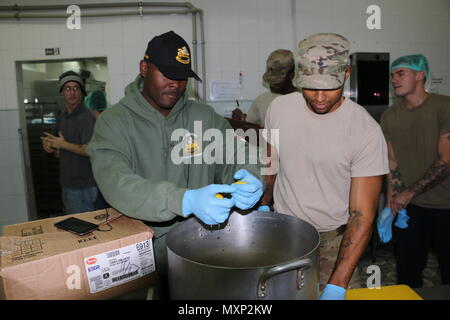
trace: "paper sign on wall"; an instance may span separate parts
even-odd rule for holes
[[[240,95],[240,87],[238,81],[228,80],[211,80],[210,83],[210,101],[226,101],[239,99]]]

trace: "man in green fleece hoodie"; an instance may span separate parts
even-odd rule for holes
[[[144,58],[140,63],[140,73],[135,80],[126,87],[124,98],[103,113],[97,121],[93,137],[88,148],[95,179],[107,202],[126,215],[143,220],[155,231],[154,246],[157,271],[163,284],[167,279],[167,262],[165,236],[174,225],[193,214],[205,223],[211,225],[224,222],[228,217],[233,206],[246,210],[255,206],[264,191],[256,152],[251,152],[250,145],[238,137],[232,139],[233,146],[227,145],[223,147],[224,159],[218,155],[214,162],[202,160],[207,146],[213,143],[196,130],[200,124],[203,131],[210,129],[219,130],[225,136],[232,126],[209,106],[189,100],[186,93],[187,78],[191,77],[201,81],[191,68],[190,46],[178,35],[171,31],[153,38],[149,43]],[[243,151],[249,153],[244,164],[238,164],[233,160],[238,153]],[[181,142],[174,141],[174,134],[181,131],[188,133]],[[180,144],[185,155],[180,162],[175,151]],[[215,197],[219,193],[231,193],[231,199]],[[238,179],[246,184],[234,184]]]

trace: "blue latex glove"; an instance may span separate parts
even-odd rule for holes
[[[257,208],[259,209],[256,210],[260,211],[264,211],[271,212],[271,210],[269,206],[267,205],[263,205]]]
[[[243,184],[233,184],[238,188],[232,193],[232,197],[236,202],[236,206],[241,209],[244,210],[251,208],[258,202],[263,193],[263,186],[262,182],[245,169],[239,169],[234,175],[234,179],[245,182],[247,183]]]
[[[387,207],[382,210],[382,211],[379,215],[377,221],[377,227],[381,242],[386,243],[390,241],[392,237],[392,224],[394,219],[391,208]]]
[[[184,195],[182,203],[182,213],[185,217],[192,213],[205,223],[211,225],[222,223],[227,219],[230,213],[230,209],[235,205],[235,200],[225,198],[219,199],[215,194],[222,193],[231,193],[237,190],[235,185],[228,185],[212,184],[201,188],[192,190],[187,190]]]
[[[399,211],[397,215],[397,219],[394,225],[401,229],[405,229],[408,227],[408,223],[409,217],[407,214],[407,213],[406,209],[403,209]]]
[[[320,300],[345,300],[346,290],[347,289],[331,284],[327,284],[324,289],[321,296],[320,295]]]

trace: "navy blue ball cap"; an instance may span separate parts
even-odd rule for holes
[[[202,81],[198,75],[191,69],[191,52],[189,46],[184,39],[173,31],[170,31],[155,37],[149,41],[144,57],[144,61],[151,63],[153,63],[164,76],[170,79],[177,80],[183,80],[192,77],[201,82]]]

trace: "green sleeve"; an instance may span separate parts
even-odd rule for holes
[[[131,217],[143,220],[155,222],[170,221],[178,215],[182,215],[182,200],[186,189],[179,188],[173,183],[166,181],[153,181],[144,178],[134,173],[133,168],[132,151],[125,131],[127,126],[116,119],[109,117],[106,114],[98,119],[92,139],[88,147],[88,153],[90,157],[94,176],[98,186],[107,202],[121,212]]]

